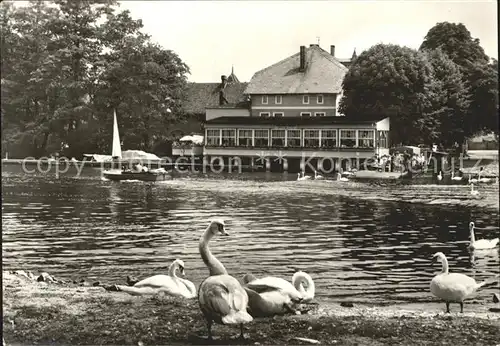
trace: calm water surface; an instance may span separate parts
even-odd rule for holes
[[[180,176],[175,180],[153,184],[140,182],[114,182],[102,180],[99,169],[86,168],[79,177],[72,172],[57,179],[54,173],[24,174],[18,166],[4,166],[2,174],[2,199],[3,265],[6,270],[19,269],[48,272],[60,277],[122,283],[128,274],[140,278],[165,271],[174,258],[185,260],[187,277],[197,284],[208,274],[198,254],[198,241],[210,217],[221,217],[227,220],[230,237],[214,238],[210,247],[232,275],[238,278],[250,272],[258,276],[271,275],[290,279],[295,270],[301,269],[311,274],[316,284],[317,296],[334,300],[387,303],[435,300],[429,292],[429,281],[440,269],[440,264],[430,262],[431,255],[440,250],[448,256],[451,271],[463,272],[479,280],[494,280],[500,271],[499,249],[472,253],[468,251],[468,222],[476,221],[476,238],[493,238],[499,236],[498,215],[498,185],[481,185],[479,198],[471,198],[469,187],[460,185],[411,185],[394,182],[375,183],[312,181],[296,182],[294,174],[249,174]],[[500,285],[497,281],[477,294],[478,299],[490,299],[491,292],[498,292]]]

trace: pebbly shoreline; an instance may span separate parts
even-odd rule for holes
[[[4,304],[4,317],[3,321],[4,339],[7,344],[49,344],[58,345],[71,344],[92,345],[96,344],[147,345],[158,344],[163,345],[206,344],[206,327],[200,313],[196,299],[184,300],[164,296],[142,297],[133,297],[121,292],[110,292],[101,287],[82,282],[61,281],[47,274],[33,275],[23,271],[13,272],[4,271],[2,276]],[[382,307],[357,305],[350,307],[319,301],[302,314],[255,320],[246,326],[246,340],[237,340],[238,327],[214,325],[215,344],[327,344],[350,345],[380,345],[388,343],[399,345],[439,344],[450,345],[484,344],[496,345],[500,339],[500,313],[492,311],[500,307],[499,303],[477,304],[466,304],[466,313],[443,314],[444,304],[414,304]]]

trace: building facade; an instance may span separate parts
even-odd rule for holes
[[[222,162],[233,165],[258,166],[268,170],[288,170],[292,171],[317,169],[326,173],[354,167],[359,168],[365,160],[389,154],[388,134],[390,127],[389,118],[379,117],[356,119],[347,118],[338,112],[339,102],[342,96],[342,81],[348,70],[346,59],[342,62],[334,56],[335,49],[332,45],[329,53],[315,44],[308,47],[301,46],[299,52],[254,74],[244,93],[245,102],[239,105],[222,105],[206,108],[204,163]]]

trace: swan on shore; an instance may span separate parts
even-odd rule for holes
[[[325,178],[321,175],[319,174],[318,173],[315,169],[314,173],[315,173],[314,179],[317,180],[321,180]]]
[[[184,263],[182,260],[176,259],[169,267],[168,275],[163,275],[161,274],[152,276],[138,282],[132,286],[119,285],[115,285],[117,290],[125,292],[131,295],[148,295],[162,293],[172,296],[182,297],[188,299],[195,298],[197,293],[195,285],[189,280],[177,277],[176,272],[179,271],[184,276]]]
[[[303,299],[302,302],[307,303],[313,300],[315,295],[315,287],[314,282],[309,274],[301,271],[297,271],[292,278],[292,283],[297,290],[301,293]]]
[[[240,324],[240,338],[244,338],[243,324],[250,322],[254,319],[247,311],[247,307],[249,298],[247,292],[238,281],[232,276],[228,275],[227,271],[220,261],[211,253],[208,244],[212,237],[218,234],[226,236],[230,235],[225,231],[225,224],[223,220],[216,219],[211,221],[209,225],[200,239],[199,250],[202,259],[209,270],[209,277],[202,282],[199,289],[198,298],[199,305],[207,324],[208,334],[209,341],[213,339],[211,329],[214,322],[220,324]]]
[[[430,283],[430,290],[435,296],[444,300],[446,304],[447,313],[451,313],[449,307],[450,303],[459,303],[461,310],[460,312],[463,313],[463,301],[478,289],[485,285],[486,281],[478,284],[474,279],[466,275],[458,273],[449,273],[447,257],[442,252],[438,252],[433,255],[433,259],[436,258],[442,262],[442,269],[441,273],[435,276]]]
[[[443,179],[442,171],[439,171],[439,174],[437,176],[437,180],[440,181]]]
[[[299,271],[293,275],[291,283],[283,279],[275,277],[266,277],[259,279],[248,273],[243,279],[249,298],[249,312],[254,317],[267,317],[289,313],[295,313],[295,304],[303,302],[310,302],[314,297],[314,283],[311,277],[306,273]]]
[[[471,188],[471,192],[470,190],[471,195],[476,196],[480,195],[479,194],[479,191],[475,190],[474,189],[474,184],[472,183],[470,184]]]
[[[499,238],[489,239],[482,239],[476,240],[475,237],[474,230],[475,226],[474,222],[470,222],[469,224],[470,236],[470,241],[469,248],[478,250],[485,249],[491,249],[496,247],[499,241]]]

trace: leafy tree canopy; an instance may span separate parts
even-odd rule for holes
[[[118,12],[116,0],[57,0],[49,2],[33,1],[26,6],[15,6],[7,1],[0,4],[0,19],[2,34],[1,70],[2,74],[2,152],[10,151],[12,156],[41,156],[65,148],[65,155],[80,156],[85,152],[110,152],[113,108],[117,110],[120,128],[124,135],[124,146],[150,150],[157,141],[164,140],[165,127],[182,117],[182,95],[189,69],[176,54],[151,42],[150,37],[141,32],[143,22],[131,18],[128,11]]]
[[[413,49],[390,44],[378,44],[361,53],[351,66],[343,81],[344,94],[340,106],[340,111],[350,117],[363,117],[373,115],[389,115],[391,119],[391,138],[393,143],[408,143],[408,140],[422,141],[427,137],[435,137],[433,128],[437,119],[426,116],[430,106],[427,96],[432,74],[432,68],[423,56]]]
[[[440,49],[447,54],[450,59],[458,65],[463,68],[475,63],[489,63],[489,57],[485,54],[484,50],[480,45],[479,39],[472,38],[471,34],[465,26],[461,23],[455,24],[457,23],[442,22],[437,24],[429,30],[422,43],[419,50],[429,50]]]
[[[465,136],[469,136],[474,133],[480,131],[498,131],[498,63],[495,59],[490,62],[490,58],[485,54],[484,50],[480,45],[479,39],[471,37],[471,34],[463,24],[458,24],[445,22],[439,23],[429,30],[420,48],[420,51],[429,51],[440,49],[459,67],[462,73],[462,81],[464,85],[468,90],[470,102],[467,111],[467,118],[464,124],[464,132]]]

